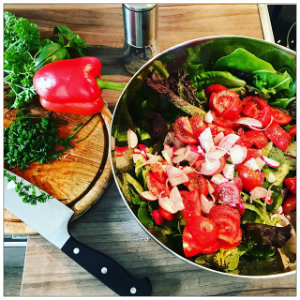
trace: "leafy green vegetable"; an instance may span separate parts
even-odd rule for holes
[[[284,153],[284,154],[289,156],[296,157],[297,146],[297,142],[295,141],[291,143],[290,144]]]
[[[58,38],[58,41],[60,41],[61,45],[65,45],[63,46],[70,49],[68,50],[72,52],[69,54],[73,57],[81,57],[86,55],[86,51],[88,46],[87,42],[82,39],[79,35],[74,33],[71,29],[64,25],[59,25],[54,28],[54,34],[57,34]],[[62,44],[64,39],[66,39],[67,43],[66,44]]]
[[[285,161],[285,157],[283,152],[278,148],[273,146],[268,155],[268,157],[274,160],[280,162],[278,163],[283,163]]]
[[[125,178],[129,184],[131,184],[139,194],[144,191],[144,190],[141,184],[133,177],[128,173],[125,173]]]
[[[259,58],[253,54],[242,48],[238,48],[228,55],[222,57],[218,59],[214,65],[214,70],[242,71],[248,73],[250,79],[247,81],[251,81],[252,85],[262,91],[266,98],[269,98],[279,92],[284,90],[283,95],[285,94],[291,97],[295,95],[294,86],[295,81],[287,71],[283,71],[283,73],[276,71],[270,63]]]
[[[238,70],[242,70],[246,72],[251,72],[259,70],[264,70],[268,71],[275,72],[275,70],[271,64],[259,58],[253,54],[246,50],[242,48],[238,48],[228,55],[222,57],[218,59],[214,65],[214,70],[231,70],[233,69]]]
[[[272,172],[276,179],[274,183],[275,186],[280,186],[284,180],[288,173],[296,167],[296,160],[289,158],[285,158],[284,162],[280,164],[280,165],[277,169],[271,168],[266,165],[262,169],[265,174],[267,182],[268,180],[269,182],[269,176]],[[295,165],[292,164],[295,163]]]
[[[144,225],[148,228],[153,228],[154,223],[152,219],[149,215],[148,208],[147,210],[147,205],[144,201],[145,204],[140,206],[140,208],[138,210],[138,218],[141,222]]]
[[[210,267],[214,267],[212,268],[217,269],[228,271],[235,270],[237,267],[239,263],[239,258],[247,251],[238,249],[237,247],[232,249],[226,250],[221,248],[220,250],[212,254],[198,256],[195,261],[198,264]]]
[[[9,182],[13,181],[15,184],[15,190],[20,197],[24,203],[29,203],[33,205],[37,204],[37,202],[43,203],[47,201],[47,200],[51,198],[51,195],[47,194],[39,189],[37,190],[35,186],[31,184],[30,185],[24,184],[23,180],[18,181],[16,177],[16,176],[9,174],[5,169],[4,171],[4,175],[8,180]]]
[[[58,43],[50,43],[42,49],[35,61],[34,65],[36,70],[40,69],[43,66],[52,62],[65,59],[70,58],[70,57],[69,53],[65,47]]]
[[[46,163],[59,158],[61,154],[69,149],[74,147],[70,142],[75,138],[77,133],[93,118],[93,116],[75,130],[72,134],[65,138],[58,138],[58,124],[60,120],[52,118],[50,113],[46,117],[38,116],[33,116],[28,114],[19,117],[15,120],[11,122],[4,132],[4,160],[8,165],[9,169],[18,167],[22,170],[26,169],[30,163],[37,161],[41,164]]]
[[[242,218],[242,222],[243,224],[248,223],[260,223],[270,225],[274,225],[274,221],[271,220],[270,215],[267,210],[266,205],[265,203],[261,202],[261,200],[255,199],[252,204],[250,203],[245,203],[245,212]]]
[[[262,155],[264,156],[268,156],[273,146],[273,144],[274,143],[270,142],[263,148],[262,149]]]
[[[202,72],[198,74],[195,75],[191,81],[192,82],[192,86],[198,90],[200,90],[204,89],[213,84],[217,83],[225,86],[229,88],[232,87],[238,87],[245,86],[246,82],[233,75],[229,72],[225,71],[208,71],[206,72]]]
[[[277,98],[273,101],[269,102],[270,105],[274,107],[283,108],[287,108],[288,105],[292,102],[296,101],[296,97],[293,97],[289,98]]]

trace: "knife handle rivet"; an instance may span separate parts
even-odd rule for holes
[[[135,287],[132,287],[130,290],[131,295],[132,294],[136,294],[137,291]]]
[[[108,270],[106,267],[102,267],[101,269],[101,273],[104,274],[105,274],[109,271]]]
[[[73,249],[73,253],[76,254],[78,254],[80,252],[79,247],[78,249],[77,247]]]

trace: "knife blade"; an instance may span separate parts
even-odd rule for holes
[[[72,210],[55,198],[51,197],[45,202],[38,202],[33,205],[28,203],[24,203],[16,191],[16,184],[4,177],[4,207],[23,221],[31,228],[39,233],[51,243],[60,249],[78,264],[119,295],[124,296],[147,296],[151,295],[152,288],[149,279],[146,277],[138,279],[134,278],[130,273],[110,257],[87,246],[81,243],[71,236],[68,229],[69,222],[74,212]],[[6,171],[10,176],[16,176],[18,182],[20,181],[27,186],[32,184],[17,175],[10,172]],[[46,193],[35,186],[37,193]]]

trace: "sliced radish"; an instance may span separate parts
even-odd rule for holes
[[[205,155],[206,160],[210,160],[219,159],[225,155],[227,151],[226,149],[222,148],[217,146],[212,149],[208,150]]]
[[[148,151],[148,147],[147,146],[143,144],[139,144],[138,147],[139,147],[141,151],[143,151],[147,152]]]
[[[160,197],[158,198],[159,206],[161,207],[169,212],[173,214],[177,212],[177,210],[174,205],[172,201],[171,201],[169,197]]]
[[[181,195],[177,187],[175,185],[170,192],[170,199],[173,203],[174,207],[177,211],[179,211],[185,208]]]
[[[234,178],[234,165],[232,164],[226,164],[222,172],[223,172],[224,177],[231,180]]]
[[[256,159],[252,158],[251,158],[245,162],[244,165],[245,165],[254,170],[254,171],[258,171],[260,170],[258,165],[256,161]]]
[[[208,187],[208,192],[209,194],[213,194],[215,190],[209,181],[207,179]]]
[[[137,134],[133,131],[134,130],[128,129],[127,133],[128,147],[131,148],[135,148],[138,144],[138,139]]]
[[[172,146],[166,143],[164,143],[164,150],[171,148],[172,148]]]
[[[164,157],[164,158],[168,163],[168,164],[172,165],[173,149],[174,148],[168,148],[166,149],[161,152],[163,157]]]
[[[214,201],[211,201],[208,199],[202,194],[201,195],[201,199],[200,197],[201,204],[201,208],[204,213],[207,214],[209,213],[211,209],[214,205]]]
[[[234,164],[238,164],[242,163],[245,159],[247,155],[247,148],[243,146],[237,145],[236,145],[229,150],[231,162]]]
[[[201,165],[201,169],[200,173],[204,175],[209,176],[213,175],[219,169],[221,165],[221,163],[219,159],[215,159],[217,160],[206,161]]]
[[[228,179],[226,178],[221,174],[218,174],[214,175],[211,179],[212,182],[218,185],[225,182],[228,182]]]
[[[171,142],[176,148],[180,148],[184,146],[186,144],[177,139],[177,137],[176,137],[174,132],[168,132],[168,135],[166,136],[165,143],[171,144],[169,143]]]
[[[275,177],[274,173],[270,172],[268,176],[268,182],[270,183],[274,183],[276,181],[276,177]]]
[[[221,132],[219,133],[214,137],[214,141],[215,145],[219,145],[219,144],[222,140],[224,138],[224,134],[225,133]]]
[[[140,196],[144,199],[148,201],[156,201],[158,198],[149,191],[144,191],[140,193]]]
[[[253,129],[255,128],[259,128],[258,129],[262,127],[262,123],[260,121],[253,118],[245,117],[243,117],[239,119],[235,122],[239,124],[245,125]]]
[[[164,223],[164,219],[159,210],[160,209],[155,209],[157,210],[153,210],[151,213],[156,224],[159,225],[163,225]]]
[[[225,136],[220,142],[218,146],[227,150],[228,150],[233,147],[233,145],[237,142],[240,137],[238,135],[234,134],[229,134]]]
[[[280,162],[277,161],[272,159],[265,156],[261,156],[261,159],[270,167],[274,168],[278,168],[280,166]]]
[[[168,166],[165,168],[168,178],[168,179],[172,186],[176,186],[178,185],[186,182],[190,180],[189,179],[187,175],[181,170],[180,169],[173,166]]]
[[[265,163],[260,157],[256,157],[258,158],[255,158],[255,160],[258,166],[259,170],[259,171],[264,167]]]
[[[141,160],[145,160],[144,156],[142,155],[140,149],[139,151],[135,151],[139,149],[134,149],[133,156],[133,162],[136,163],[138,162],[136,161],[143,159]]]
[[[129,149],[128,146],[121,147],[115,146],[115,150],[118,152],[124,152],[128,150]]]
[[[209,110],[206,114],[204,118],[204,119],[206,123],[210,123],[211,124],[212,123],[214,118],[213,117],[212,112]]]
[[[202,148],[206,151],[210,150],[210,149],[214,148],[214,143],[212,133],[210,128],[206,128],[200,135],[199,137],[199,141]]]

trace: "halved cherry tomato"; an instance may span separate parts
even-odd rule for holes
[[[162,208],[163,207],[158,207],[160,208],[158,209],[163,218],[169,221],[173,220],[174,215],[168,211]]]
[[[264,147],[268,144],[268,139],[263,132],[254,130],[250,130],[244,133],[246,134],[244,135],[246,139],[258,148],[260,149]]]
[[[243,183],[243,188],[247,191],[249,192],[256,187],[258,187],[262,186],[262,182],[260,178],[260,173],[255,172],[254,170],[247,166],[243,164],[241,164],[237,166],[237,169],[239,177],[242,179]]]
[[[211,220],[217,225],[218,229],[218,238],[230,244],[236,243],[237,241],[241,239],[239,232],[240,228],[240,216],[237,209],[235,213],[227,211],[229,206],[225,205],[216,205],[218,206],[213,207],[208,215],[209,219]],[[211,212],[214,207],[212,214]],[[233,215],[235,214],[236,216]]]
[[[169,196],[170,192],[168,186],[167,188],[166,184],[159,182],[151,172],[148,172],[146,176],[146,182],[148,189],[151,193],[157,197],[162,197]]]
[[[246,146],[244,147],[249,148],[253,146],[253,141],[249,139],[245,136],[245,134],[241,136],[240,137],[236,143],[237,144],[241,146]]]
[[[273,118],[278,124],[283,125],[287,124],[292,120],[291,116],[290,116],[284,112],[276,108],[272,107],[271,108],[271,113],[273,117]]]
[[[265,134],[280,150],[285,151],[288,147],[291,140],[291,136],[275,121],[272,121],[272,122],[268,128],[266,128],[264,132]]]
[[[288,196],[284,203],[282,207],[283,209],[283,213],[286,214],[290,213],[291,212],[296,209],[296,197],[295,195],[292,195]]]
[[[255,149],[251,148],[247,150],[247,154],[246,157],[243,162],[245,162],[252,158],[254,158],[254,159],[261,156],[261,150],[257,149]]]
[[[192,191],[180,191],[180,193],[182,197],[183,203],[185,208],[182,210],[182,214],[186,221],[187,223],[191,217],[195,215],[197,216],[201,216],[202,215],[201,208],[200,198],[198,190],[194,190]]]
[[[218,229],[214,221],[206,217],[202,216],[195,215],[186,220],[186,226],[192,235],[197,241],[200,245],[207,247],[211,245],[217,240],[218,234]]]
[[[193,115],[189,120],[192,128],[193,134],[192,134],[194,138],[198,139],[199,136],[206,127],[207,127],[203,120],[201,116],[197,115]]]
[[[211,111],[213,118],[213,124],[215,124],[222,127],[227,128],[234,128],[236,125],[237,124],[233,121],[225,119],[222,117],[217,116],[216,112],[212,111]]]
[[[224,249],[228,250],[226,249],[231,249],[236,247],[240,244],[242,237],[242,231],[240,228],[237,230],[237,234],[235,240],[236,238],[236,241],[232,243],[229,243],[223,240],[220,240],[220,248]]]
[[[290,178],[286,178],[284,181],[284,182],[286,186],[289,191],[296,195],[296,177],[292,177]]]
[[[242,102],[239,97],[239,96],[236,92],[228,90],[225,90],[218,93],[213,93],[211,94],[209,104],[212,110],[213,109],[217,114],[217,115],[226,119],[230,119],[230,120],[234,119],[239,115],[242,110]]]
[[[267,126],[271,120],[271,108],[263,98],[256,96],[248,96],[243,99],[243,103],[244,107],[242,111],[246,116],[259,120],[262,124],[263,127]]]
[[[296,135],[296,124],[292,125],[293,126],[289,129],[288,133],[291,135],[297,136]]]
[[[229,205],[234,206],[239,202],[241,201],[240,195],[240,191],[236,184],[235,184],[232,182],[225,182],[218,185],[214,193],[219,200],[223,203]]]
[[[156,163],[154,164],[150,164],[150,168],[152,173],[157,180],[161,183],[165,183],[167,179],[167,176],[163,169],[163,168],[160,163]]]
[[[174,129],[175,136],[182,142],[188,144],[196,144],[198,141],[198,139],[194,137],[193,136],[193,132],[189,119],[186,117],[179,117],[175,122],[173,127]]]
[[[160,209],[155,209],[157,210],[153,210],[151,213],[156,224],[158,225],[162,225],[164,223],[164,219],[159,210]]]
[[[189,177],[189,181],[183,184],[191,191],[194,190],[198,190],[200,195],[202,194],[205,196],[207,196],[208,192],[208,184],[206,179],[200,174],[196,172],[190,171],[192,172],[188,172],[187,175]]]
[[[232,207],[233,206],[225,205],[217,205],[213,207],[212,208],[207,216],[210,218],[218,218],[218,216],[227,216],[233,219],[236,223],[240,224],[240,215],[237,209]]]
[[[222,91],[226,90],[228,89],[224,86],[220,84],[213,84],[211,85],[205,89],[205,96],[209,99],[211,94],[214,92],[214,93],[218,93]]]
[[[208,124],[208,126],[211,130],[211,132],[214,138],[218,133],[222,132],[224,133],[224,137],[225,136],[232,133],[233,134],[236,132],[233,129],[229,128],[225,128],[225,127],[214,124]]]
[[[185,226],[182,237],[183,241],[183,247],[184,253],[186,257],[192,257],[198,254],[210,254],[216,252],[219,248],[219,242],[217,239],[213,244],[206,246],[200,245],[197,241],[189,231],[187,227],[188,226]]]

